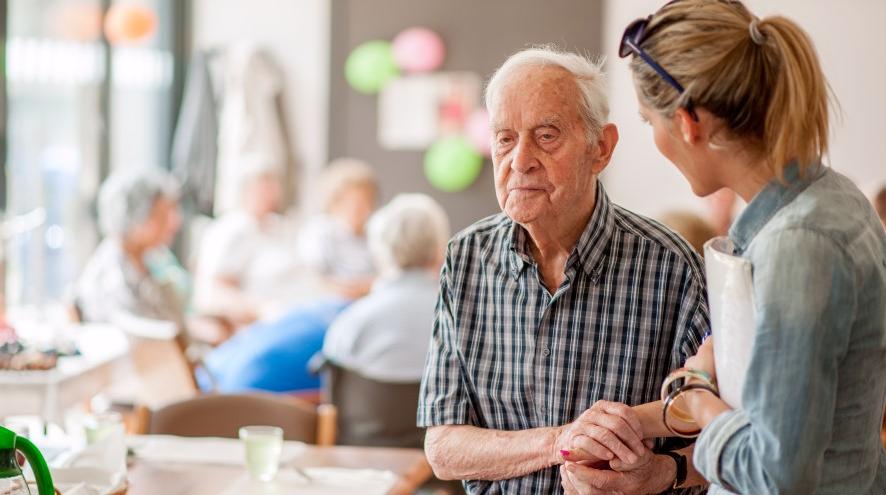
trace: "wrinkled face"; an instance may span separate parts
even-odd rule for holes
[[[590,169],[596,153],[596,146],[588,143],[586,129],[579,113],[580,93],[570,73],[559,67],[530,66],[517,70],[503,85],[494,108],[490,108],[493,137],[493,158],[496,194],[500,207],[514,221],[523,225],[541,220],[554,218],[568,211],[588,205],[593,208],[596,174]]]
[[[181,225],[181,217],[177,202],[162,196],[156,200],[146,221],[141,225],[131,230],[127,235],[129,239],[149,249],[158,247],[171,245]]]
[[[362,235],[365,229],[365,225],[373,211],[376,200],[376,193],[374,188],[367,186],[352,186],[343,189],[338,197],[330,209],[332,214],[344,221],[353,232],[358,235]]]
[[[704,197],[716,191],[722,187],[714,175],[715,163],[710,162],[707,146],[687,143],[680,131],[677,117],[671,118],[666,117],[657,111],[645,105],[638,96],[639,112],[642,120],[652,127],[655,145],[663,156],[673,163],[689,183],[693,191],[696,195]]]

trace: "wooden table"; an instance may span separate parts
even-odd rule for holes
[[[421,449],[408,449],[349,447],[340,446],[331,447],[307,446],[292,463],[300,468],[321,467],[334,467],[387,470],[396,474],[400,478],[390,492],[394,495],[403,495],[412,493],[432,476],[432,472]],[[216,495],[231,487],[245,472],[243,466],[198,464],[175,464],[151,462],[136,459],[128,471],[129,487],[126,495]]]

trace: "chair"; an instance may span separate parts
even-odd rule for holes
[[[325,401],[334,405],[338,411],[337,428],[339,445],[422,448],[424,440],[424,429],[416,427],[416,418],[419,395],[420,383],[386,383],[370,379],[336,365],[329,361],[325,361],[322,368],[325,373],[324,387]]]
[[[239,428],[249,425],[268,425],[282,428],[285,440],[301,441],[322,446],[334,445],[336,434],[336,408],[330,404],[315,406],[297,398],[256,393],[252,394],[208,394],[171,404],[152,412],[142,407],[142,432],[150,434],[165,434],[192,437],[212,436],[237,439]]]

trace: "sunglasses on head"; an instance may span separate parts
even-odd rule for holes
[[[637,19],[628,25],[623,34],[619,48],[619,57],[624,58],[632,54],[637,54],[648,65],[666,82],[681,94],[685,92],[685,88],[646,52],[640,46],[645,37],[647,27],[652,17],[651,15],[645,18]],[[683,106],[694,120],[699,121],[691,101],[688,98]]]

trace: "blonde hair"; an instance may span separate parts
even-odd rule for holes
[[[374,171],[370,165],[360,160],[351,158],[339,158],[330,163],[328,167],[323,171],[321,182],[323,207],[324,211],[330,211],[339,200],[344,191],[353,187],[365,187],[377,194],[378,190],[377,180]]]
[[[589,142],[598,138],[603,125],[608,118],[609,107],[601,61],[596,61],[579,54],[559,50],[553,45],[542,45],[519,51],[510,56],[495,72],[490,79],[484,94],[487,109],[491,114],[498,102],[498,97],[503,85],[520,69],[531,66],[542,67],[559,67],[569,72],[575,81],[580,97],[578,104],[579,112],[586,129],[587,137]]]
[[[782,177],[785,166],[795,160],[802,170],[826,156],[828,145],[830,88],[822,71],[811,38],[793,21],[779,15],[758,20],[741,2],[721,0],[684,0],[668,4],[652,16],[640,46],[685,87],[685,93],[679,94],[639,57],[634,56],[630,64],[639,94],[646,105],[669,117],[691,99],[692,106],[706,109],[725,123],[728,139],[737,139],[750,146],[777,177]]]

